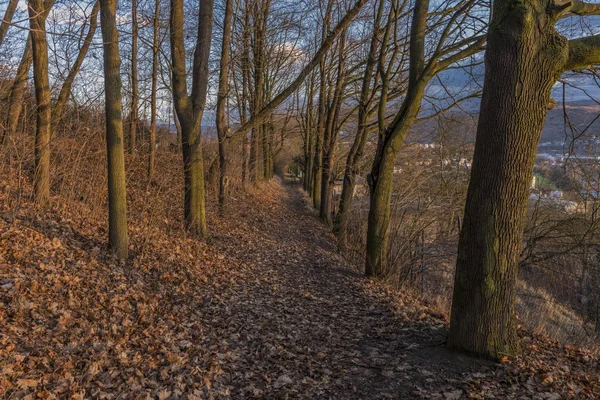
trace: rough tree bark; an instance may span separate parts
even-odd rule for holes
[[[101,27],[104,46],[104,75],[105,97],[106,133],[108,172],[108,200],[109,222],[109,245],[112,251],[121,259],[128,259],[127,209],[124,152],[122,111],[121,104],[121,82],[120,67],[121,63],[118,44],[119,38],[116,17],[117,0],[101,0]]]
[[[493,18],[489,31],[485,60],[486,70],[471,176],[466,202],[464,219],[459,241],[448,346],[487,357],[497,358],[518,353],[517,324],[514,315],[515,290],[519,256],[522,243],[529,188],[538,143],[545,120],[552,86],[565,70],[586,68],[600,61],[600,46],[597,44],[580,52],[582,44],[596,41],[597,37],[585,38],[569,41],[556,32],[555,24],[564,13],[592,14],[599,11],[599,6],[576,1],[561,4],[550,0],[534,0],[525,2],[516,0],[495,0],[493,6]]]
[[[183,0],[171,0],[171,14],[170,19],[172,70],[173,94],[175,107],[182,130],[182,148],[184,168],[184,188],[185,192],[184,209],[184,218],[187,230],[194,235],[201,237],[209,236],[206,223],[205,204],[204,170],[201,135],[201,123],[206,101],[208,84],[208,65],[210,47],[212,36],[213,8],[214,4],[213,0],[201,0],[199,8],[197,42],[194,54],[191,97],[187,91],[186,60],[183,29],[184,19]]]

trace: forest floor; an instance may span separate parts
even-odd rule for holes
[[[317,219],[298,186],[285,184],[276,179],[251,193],[230,201],[227,219],[211,218],[212,237],[205,242],[186,237],[166,219],[163,226],[145,229],[141,222],[130,221],[132,257],[124,264],[106,254],[105,229],[101,216],[94,220],[81,209],[73,206],[40,214],[25,198],[17,211],[3,208],[0,220],[0,399],[102,398],[215,399],[269,398],[334,399],[512,399],[600,398],[598,357],[583,350],[565,347],[538,336],[522,332],[524,356],[497,363],[472,358],[449,351],[444,346],[447,321],[416,298],[373,281],[352,270],[336,250],[333,237]],[[0,189],[0,204],[7,201],[11,187]]]

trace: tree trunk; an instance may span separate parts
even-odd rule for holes
[[[173,94],[175,106],[182,131],[182,148],[184,168],[184,189],[185,193],[184,208],[184,218],[187,230],[194,235],[202,237],[208,237],[205,210],[205,194],[203,157],[201,135],[201,123],[206,101],[208,82],[208,66],[210,45],[212,37],[213,5],[213,0],[201,0],[199,7],[198,33],[193,65],[192,89],[191,98],[187,92],[187,82],[186,59],[183,28],[184,22],[184,13],[183,0],[171,0],[171,15],[170,19],[172,70]]]
[[[312,196],[313,200],[313,205],[315,209],[320,210],[321,195],[322,167],[322,137],[318,126],[315,132],[315,144],[313,160],[313,184]]]
[[[116,19],[117,0],[101,0],[101,27],[104,46],[104,74],[105,96],[106,131],[108,174],[109,243],[111,250],[122,260],[127,259],[128,253],[127,210],[125,169],[123,137],[123,127],[121,103],[121,82],[120,67],[121,63],[118,44],[119,38]]]
[[[370,204],[368,220],[366,259],[365,272],[366,276],[384,277],[387,272],[387,256],[389,236],[389,228],[391,211],[390,206],[393,189],[393,172],[398,153],[411,126],[417,117],[426,87],[430,77],[424,70],[424,59],[425,55],[424,42],[429,4],[429,0],[422,0],[415,5],[411,27],[410,46],[409,83],[406,96],[395,118],[388,128],[379,136],[378,145],[372,169],[369,176],[370,198]],[[383,112],[380,108],[380,126],[384,119]],[[382,92],[387,97],[384,80]],[[389,33],[389,26],[385,36]]]
[[[173,116],[174,122],[176,129],[176,142],[177,148],[180,152],[182,148],[182,135],[181,126],[179,122],[179,118],[178,117],[175,109],[173,107]]]
[[[148,175],[149,182],[151,182],[154,175],[155,167],[156,137],[157,115],[157,100],[159,49],[159,28],[160,6],[160,0],[155,0],[155,9],[153,23],[153,50],[152,73],[151,106],[151,117],[149,141]]]
[[[18,0],[9,0],[2,22],[0,25],[0,47],[3,43],[7,33],[18,4]]]
[[[32,48],[31,33],[29,33],[22,57],[10,89],[8,108],[8,113],[6,119],[5,126],[2,131],[2,138],[0,138],[0,144],[4,144],[7,137],[16,133],[24,102],[25,87],[28,79],[29,70],[33,59],[32,52]]]
[[[242,91],[241,100],[238,105],[242,125],[246,123],[247,119],[247,104],[250,108],[250,114],[252,113],[253,107],[251,103],[250,96],[251,89],[250,64],[250,24],[249,1],[245,0],[244,11],[244,27],[242,35],[242,48],[241,63],[242,85]],[[247,132],[243,132],[242,145],[242,183],[243,187],[247,186],[248,181],[252,181],[252,172],[250,159],[251,155],[250,144]]]
[[[223,35],[221,52],[219,82],[219,87],[217,99],[216,121],[218,137],[219,161],[219,213],[224,216],[225,211],[227,196],[228,177],[227,172],[227,136],[228,132],[227,125],[226,109],[229,86],[228,82],[229,78],[230,58],[231,32],[233,9],[233,0],[226,0],[223,27]]]
[[[306,133],[307,139],[305,157],[305,188],[306,192],[312,195],[313,181],[314,156],[315,138],[313,123],[313,108],[314,86],[314,75],[312,75],[307,92],[308,99],[307,99],[306,122]]]
[[[45,6],[43,0],[29,0],[29,10],[32,44],[33,67],[36,103],[37,103],[36,118],[34,183],[34,195],[36,203],[45,206],[50,202],[50,144],[51,104],[48,68],[48,51],[45,26],[46,18]],[[53,6],[50,2],[47,7]]]
[[[334,223],[334,231],[338,237],[338,245],[341,249],[345,249],[347,227],[353,199],[358,165],[362,158],[368,134],[367,124],[368,120],[368,111],[370,103],[371,87],[371,83],[377,61],[377,53],[379,38],[379,28],[383,13],[385,0],[380,0],[375,20],[367,61],[363,78],[359,102],[359,106],[356,137],[347,156],[342,191],[339,204],[339,208]]]
[[[568,56],[567,41],[554,30],[560,10],[548,6],[548,1],[538,0],[525,3],[513,0],[494,2],[494,16],[488,36],[485,80],[470,182],[467,197],[463,224],[459,241],[448,346],[491,358],[518,353],[517,327],[514,315],[515,287],[530,185],[537,146],[545,120],[552,87],[562,72]]]
[[[320,217],[329,226],[333,226],[332,213],[332,203],[333,187],[335,183],[335,175],[333,170],[335,162],[338,132],[338,122],[345,84],[345,62],[344,57],[346,38],[346,30],[340,35],[339,45],[338,64],[336,82],[333,99],[329,107],[324,134],[322,180]]]
[[[137,63],[138,41],[138,32],[137,9],[137,0],[131,0],[132,30],[131,65],[131,74],[132,94],[129,119],[130,118],[129,154],[133,154],[136,150],[137,142],[138,102],[139,95],[138,92],[138,72]]]

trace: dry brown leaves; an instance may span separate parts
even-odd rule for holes
[[[53,210],[41,213],[26,199],[17,210],[3,208],[0,223],[0,397],[16,399],[97,398],[207,399],[212,398],[425,398],[458,399],[516,398],[521,399],[593,398],[599,397],[597,358],[581,349],[565,348],[537,336],[524,337],[525,356],[499,364],[475,360],[446,351],[443,345],[446,322],[409,295],[393,292],[350,271],[335,250],[330,236],[311,214],[298,191],[275,181],[231,202],[228,219],[211,218],[213,237],[206,242],[182,235],[178,218],[180,181],[169,187],[167,170],[164,179],[148,189],[141,178],[130,183],[132,260],[123,264],[109,256],[105,248],[104,214],[91,211],[85,203],[60,207],[62,199],[56,195]],[[0,202],[7,205],[11,190],[0,190]]]

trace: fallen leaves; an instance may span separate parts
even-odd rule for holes
[[[141,398],[166,399],[271,398],[427,398],[450,399],[473,398],[593,398],[598,396],[597,357],[582,350],[562,347],[541,337],[529,337],[524,358],[508,359],[498,364],[464,362],[444,349],[445,322],[409,295],[391,291],[352,273],[338,254],[322,226],[313,218],[297,191],[273,181],[232,204],[228,220],[212,219],[213,238],[210,244],[187,237],[180,230],[178,215],[171,207],[181,182],[175,182],[173,192],[162,193],[152,200],[133,181],[131,197],[134,213],[143,210],[142,204],[160,202],[157,225],[143,223],[144,218],[132,218],[131,262],[120,263],[105,252],[105,216],[88,211],[85,206],[53,211],[41,218],[32,204],[23,204],[15,218],[0,221],[0,398]]]

